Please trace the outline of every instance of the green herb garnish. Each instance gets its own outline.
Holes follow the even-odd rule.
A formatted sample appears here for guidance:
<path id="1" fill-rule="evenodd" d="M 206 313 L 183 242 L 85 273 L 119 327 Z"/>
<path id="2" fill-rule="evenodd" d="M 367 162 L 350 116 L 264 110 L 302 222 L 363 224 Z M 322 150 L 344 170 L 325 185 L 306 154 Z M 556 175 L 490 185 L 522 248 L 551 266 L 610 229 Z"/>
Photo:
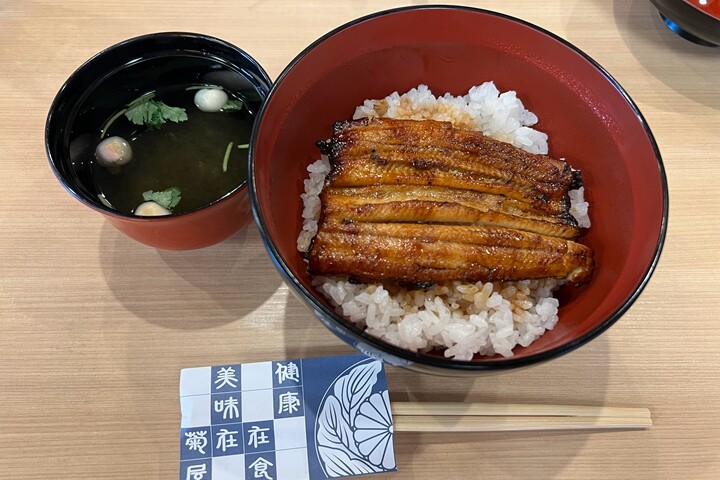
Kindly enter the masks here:
<path id="1" fill-rule="evenodd" d="M 244 105 L 244 102 L 240 100 L 230 99 L 222 106 L 221 110 L 224 111 L 238 111 L 242 109 Z"/>
<path id="2" fill-rule="evenodd" d="M 236 147 L 239 149 L 247 149 L 249 148 L 249 144 L 240 144 Z"/>
<path id="3" fill-rule="evenodd" d="M 150 98 L 145 98 L 135 103 L 131 104 L 125 112 L 126 119 L 137 125 L 146 125 L 150 128 L 158 128 L 167 121 L 171 121 L 176 123 L 188 120 L 188 117 L 184 108 L 169 106 L 161 101 Z"/>
<path id="4" fill-rule="evenodd" d="M 163 191 L 155 192 L 151 190 L 146 191 L 142 193 L 144 201 L 153 201 L 165 208 L 169 210 L 175 207 L 181 199 L 181 192 L 179 188 L 175 187 L 171 187 Z"/>
<path id="5" fill-rule="evenodd" d="M 226 148 L 226 150 L 224 156 L 222 167 L 223 172 L 227 172 L 228 164 L 229 159 L 233 144 L 233 142 L 229 142 Z"/>

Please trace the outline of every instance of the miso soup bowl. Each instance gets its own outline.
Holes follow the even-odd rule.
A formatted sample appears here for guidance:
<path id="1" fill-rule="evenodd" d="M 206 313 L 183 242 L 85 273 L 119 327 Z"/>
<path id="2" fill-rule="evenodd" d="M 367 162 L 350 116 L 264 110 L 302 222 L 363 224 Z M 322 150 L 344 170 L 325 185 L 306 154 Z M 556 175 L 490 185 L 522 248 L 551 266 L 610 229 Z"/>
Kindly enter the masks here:
<path id="1" fill-rule="evenodd" d="M 462 7 L 430 6 L 390 10 L 355 20 L 323 36 L 297 56 L 277 79 L 256 122 L 250 158 L 250 187 L 251 205 L 269 254 L 293 292 L 309 307 L 323 324 L 352 347 L 388 362 L 424 372 L 448 374 L 474 374 L 526 366 L 552 359 L 585 345 L 612 326 L 630 308 L 648 282 L 656 266 L 665 237 L 668 208 L 668 193 L 663 165 L 656 142 L 639 109 L 615 80 L 596 62 L 562 38 L 519 19 L 488 11 Z M 442 351 L 423 353 L 404 350 L 372 336 L 342 317 L 313 286 L 302 254 L 296 249 L 296 239 L 302 227 L 302 195 L 307 166 L 320 157 L 315 142 L 331 137 L 334 122 L 352 118 L 355 108 L 366 99 L 379 98 L 425 84 L 436 94 L 464 95 L 471 86 L 492 80 L 501 91 L 514 90 L 527 107 L 541 119 L 535 128 L 548 133 L 550 155 L 563 157 L 582 172 L 593 225 L 580 241 L 593 248 L 597 266 L 591 282 L 579 288 L 567 287 L 559 291 L 559 324 L 526 348 L 516 347 L 513 357 L 480 357 L 463 362 L 445 358 Z"/>
<path id="2" fill-rule="evenodd" d="M 86 152 L 96 146 L 101 125 L 115 112 L 144 93 L 169 85 L 181 83 L 207 83 L 221 86 L 228 91 L 241 91 L 258 109 L 273 83 L 261 66 L 246 52 L 220 39 L 193 33 L 168 32 L 147 35 L 130 39 L 110 47 L 90 59 L 76 70 L 61 88 L 53 102 L 47 119 L 45 137 L 47 154 L 54 173 L 65 189 L 80 202 L 102 214 L 114 226 L 131 238 L 157 248 L 183 250 L 201 248 L 223 241 L 238 231 L 251 220 L 246 180 L 223 196 L 193 211 L 157 217 L 140 217 L 119 212 L 102 203 L 90 177 Z"/>

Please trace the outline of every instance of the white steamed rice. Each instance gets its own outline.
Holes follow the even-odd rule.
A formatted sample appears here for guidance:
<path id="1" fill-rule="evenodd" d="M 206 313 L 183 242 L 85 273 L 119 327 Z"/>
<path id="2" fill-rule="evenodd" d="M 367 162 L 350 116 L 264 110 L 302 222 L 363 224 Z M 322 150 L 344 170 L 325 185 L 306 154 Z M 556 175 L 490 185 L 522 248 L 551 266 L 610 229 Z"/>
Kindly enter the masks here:
<path id="1" fill-rule="evenodd" d="M 445 357 L 469 361 L 475 354 L 512 356 L 515 345 L 527 346 L 556 325 L 559 302 L 552 294 L 563 282 L 552 279 L 470 284 L 459 282 L 412 290 L 379 284 L 354 284 L 340 276 L 328 277 L 317 276 L 312 280 L 315 287 L 324 294 L 341 315 L 366 330 L 370 334 L 405 349 L 419 352 L 443 347 Z M 436 98 L 426 85 L 421 85 L 401 95 L 396 92 L 380 100 L 367 100 L 356 109 L 353 118 L 378 117 L 450 121 L 457 127 L 475 130 L 533 153 L 548 154 L 547 134 L 531 128 L 539 119 L 526 109 L 513 91 L 500 93 L 492 81 L 470 89 L 467 95 L 454 97 L 448 93 Z M 328 158 L 324 156 L 307 167 L 309 175 L 304 184 L 303 203 L 303 227 L 296 245 L 301 252 L 307 251 L 316 233 L 321 207 L 319 196 L 331 167 Z M 588 206 L 581 189 L 570 191 L 571 213 L 582 227 L 589 227 Z"/>

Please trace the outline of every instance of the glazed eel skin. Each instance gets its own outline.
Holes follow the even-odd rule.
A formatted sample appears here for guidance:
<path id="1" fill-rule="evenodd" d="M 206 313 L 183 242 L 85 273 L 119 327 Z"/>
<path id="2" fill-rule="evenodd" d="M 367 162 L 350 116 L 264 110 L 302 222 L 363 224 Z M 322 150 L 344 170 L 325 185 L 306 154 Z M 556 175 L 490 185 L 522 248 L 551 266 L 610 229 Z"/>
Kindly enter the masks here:
<path id="1" fill-rule="evenodd" d="M 336 123 L 330 141 L 318 143 L 319 149 L 330 157 L 331 169 L 321 195 L 322 208 L 318 231 L 307 255 L 310 273 L 318 275 L 344 274 L 356 281 L 366 283 L 380 281 L 419 285 L 458 280 L 471 282 L 558 278 L 579 286 L 590 278 L 594 267 L 592 249 L 575 241 L 582 232 L 569 210 L 568 190 L 582 186 L 581 175 L 562 160 L 528 153 L 509 144 L 492 139 L 480 133 L 453 127 L 449 122 L 384 119 L 364 119 Z"/>

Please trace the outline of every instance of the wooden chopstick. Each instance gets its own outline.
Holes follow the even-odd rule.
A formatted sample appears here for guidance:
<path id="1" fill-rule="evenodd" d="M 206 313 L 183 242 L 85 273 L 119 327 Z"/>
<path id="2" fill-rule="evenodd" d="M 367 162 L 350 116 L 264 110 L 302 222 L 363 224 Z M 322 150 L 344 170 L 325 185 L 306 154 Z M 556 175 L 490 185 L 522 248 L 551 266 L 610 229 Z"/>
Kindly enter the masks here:
<path id="1" fill-rule="evenodd" d="M 650 411 L 646 408 L 606 407 L 554 405 L 524 404 L 503 404 L 474 402 L 470 403 L 452 402 L 392 402 L 391 407 L 394 415 L 428 415 L 461 416 L 469 415 L 474 416 L 599 416 L 622 417 L 645 417 L 650 418 Z"/>
<path id="2" fill-rule="evenodd" d="M 608 417 L 542 417 L 532 416 L 510 417 L 474 416 L 455 416 L 451 417 L 433 416 L 393 416 L 394 431 L 419 432 L 484 432 L 556 430 L 607 429 L 647 429 L 653 424 L 650 418 Z"/>
<path id="3" fill-rule="evenodd" d="M 646 429 L 651 427 L 652 423 L 649 409 L 643 408 L 631 408 L 551 405 L 469 403 L 447 402 L 431 403 L 419 402 L 392 402 L 393 421 L 395 431 L 435 432 L 507 431 L 602 429 Z"/>

